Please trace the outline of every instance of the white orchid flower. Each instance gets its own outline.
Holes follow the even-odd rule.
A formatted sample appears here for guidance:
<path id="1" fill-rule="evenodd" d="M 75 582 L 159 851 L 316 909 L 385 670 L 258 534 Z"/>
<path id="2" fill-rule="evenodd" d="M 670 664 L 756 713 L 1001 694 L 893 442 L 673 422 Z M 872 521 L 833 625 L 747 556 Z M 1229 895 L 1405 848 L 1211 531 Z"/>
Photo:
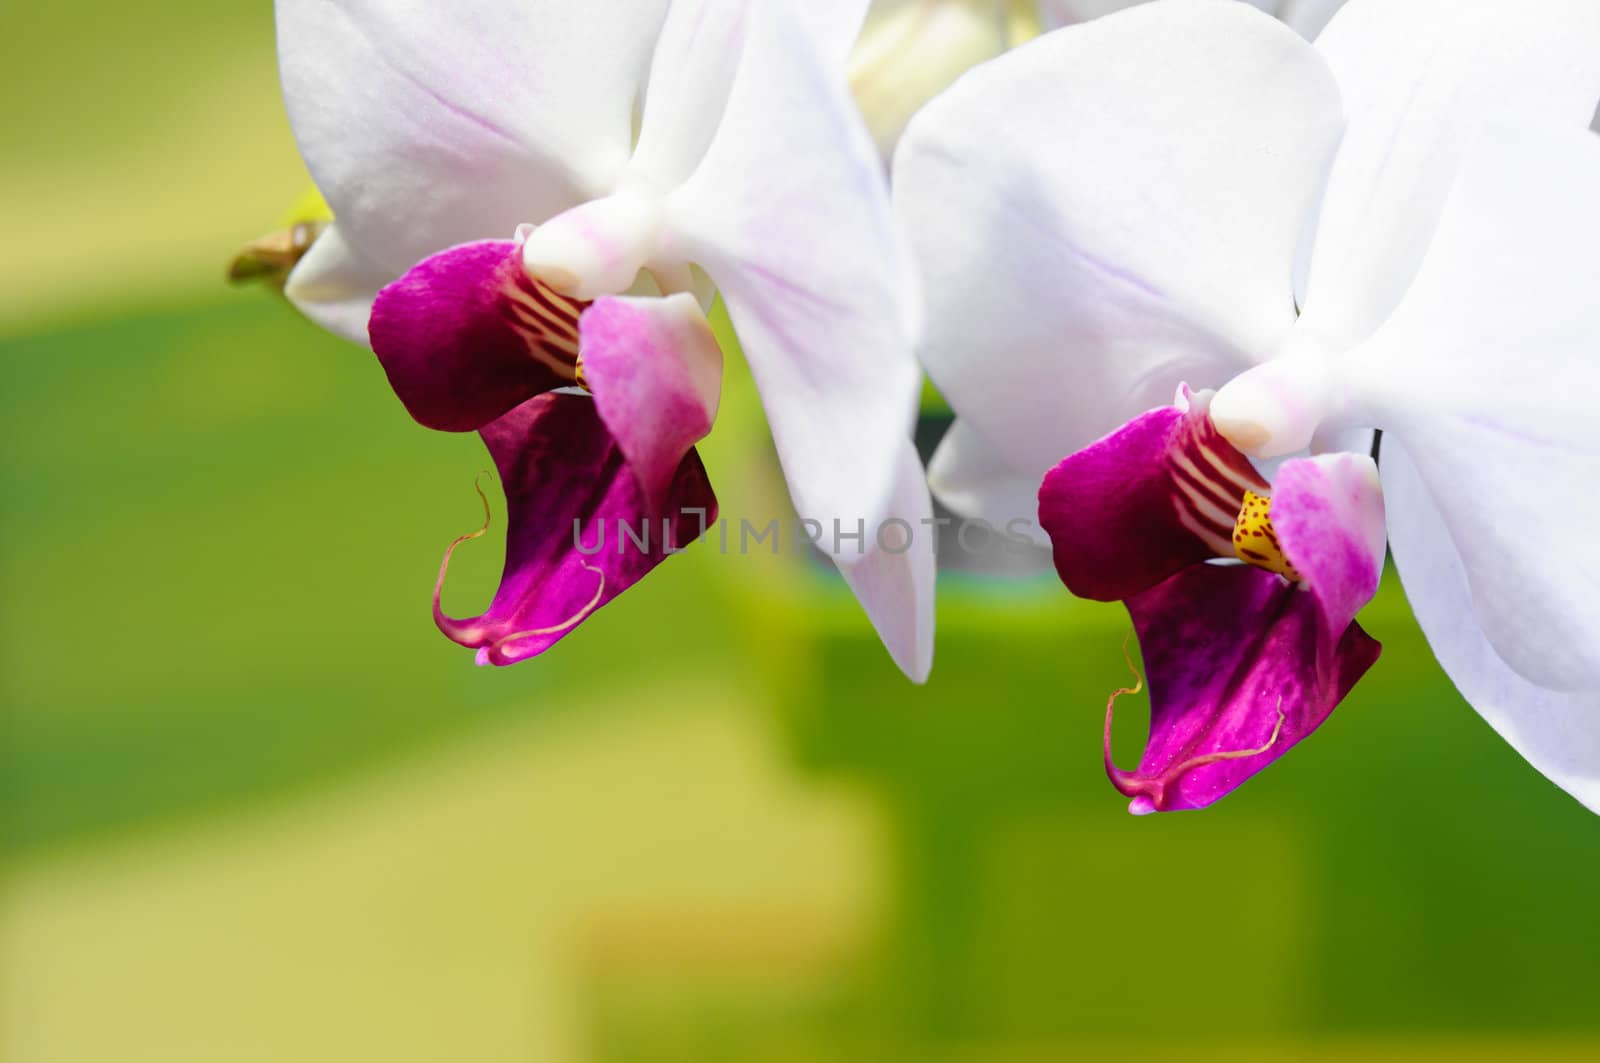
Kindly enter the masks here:
<path id="1" fill-rule="evenodd" d="M 1386 539 L 1422 629 L 1464 698 L 1538 769 L 1589 807 L 1600 811 L 1600 420 L 1592 408 L 1600 383 L 1600 140 L 1586 129 L 1600 97 L 1600 5 L 1590 0 L 1351 0 L 1312 45 L 1257 12 L 1225 0 L 1162 0 L 1052 35 L 976 70 L 914 120 L 896 156 L 896 200 L 915 241 L 930 310 L 924 361 L 960 418 L 932 462 L 934 489 L 955 508 L 1001 519 L 1038 507 L 1068 587 L 1087 596 L 1129 602 L 1151 674 L 1152 739 L 1136 772 L 1107 768 L 1138 811 L 1198 806 L 1217 799 L 1317 727 L 1378 653 L 1353 618 L 1376 588 Z M 1381 496 L 1370 457 L 1371 429 L 1381 429 Z"/>
<path id="2" fill-rule="evenodd" d="M 866 10 L 865 0 L 461 0 L 277 0 L 282 83 L 295 138 L 336 219 L 289 276 L 286 292 L 312 319 L 375 350 L 405 407 L 425 426 L 482 433 L 502 475 L 511 519 L 505 575 L 490 611 L 465 621 L 435 612 L 441 629 L 489 663 L 509 663 L 539 653 L 701 530 L 716 504 L 693 444 L 710 430 L 720 388 L 721 356 L 702 315 L 706 276 L 724 299 L 758 385 L 797 512 L 815 524 L 901 669 L 920 681 L 931 666 L 933 551 L 886 542 L 872 530 L 930 518 L 928 495 L 909 432 L 921 378 L 911 352 L 916 302 L 877 153 L 848 91 L 844 61 Z M 662 530 L 652 543 L 589 555 L 582 549 L 614 519 Z"/>

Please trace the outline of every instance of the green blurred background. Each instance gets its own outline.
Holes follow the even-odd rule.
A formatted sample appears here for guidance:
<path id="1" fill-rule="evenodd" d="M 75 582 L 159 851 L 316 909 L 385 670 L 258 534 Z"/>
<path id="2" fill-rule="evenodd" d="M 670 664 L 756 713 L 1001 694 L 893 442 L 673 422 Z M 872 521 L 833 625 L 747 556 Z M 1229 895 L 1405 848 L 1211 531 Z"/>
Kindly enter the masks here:
<path id="1" fill-rule="evenodd" d="M 1049 579 L 944 578 L 938 663 L 925 690 L 901 681 L 837 579 L 803 560 L 690 551 L 593 619 L 545 659 L 505 671 L 479 669 L 428 622 L 427 596 L 442 546 L 480 519 L 470 483 L 485 460 L 474 439 L 432 435 L 407 420 L 369 355 L 320 333 L 262 290 L 226 290 L 221 265 L 305 187 L 276 90 L 270 4 L 60 2 L 8 8 L 0 53 L 0 195 L 7 225 L 0 265 L 0 356 L 5 360 L 0 753 L 0 1057 L 9 1062 L 116 1060 L 950 1060 L 1600 1057 L 1600 823 L 1522 763 L 1450 690 L 1391 584 L 1364 616 L 1386 656 L 1321 733 L 1214 810 L 1136 821 L 1100 774 L 1098 746 L 1105 694 L 1123 682 L 1121 611 L 1073 602 Z M 779 513 L 783 498 L 745 371 L 736 363 L 707 462 L 731 518 Z M 446 600 L 461 613 L 492 591 L 498 545 L 464 549 Z M 1141 708 L 1132 699 L 1117 731 L 1122 762 L 1136 759 Z"/>

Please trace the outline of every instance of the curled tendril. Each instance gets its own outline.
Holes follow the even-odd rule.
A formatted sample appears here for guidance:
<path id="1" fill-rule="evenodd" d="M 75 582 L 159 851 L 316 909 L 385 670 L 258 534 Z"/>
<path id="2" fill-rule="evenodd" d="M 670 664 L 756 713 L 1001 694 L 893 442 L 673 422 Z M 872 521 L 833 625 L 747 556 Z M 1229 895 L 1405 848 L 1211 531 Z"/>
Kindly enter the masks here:
<path id="1" fill-rule="evenodd" d="M 482 504 L 484 516 L 483 524 L 476 530 L 457 537 L 448 546 L 443 557 L 433 593 L 433 601 L 436 618 L 443 620 L 440 602 L 444 583 L 453 554 L 460 545 L 468 541 L 480 538 L 488 532 L 492 521 L 490 504 L 482 484 L 483 478 L 494 476 L 490 470 L 481 470 L 474 478 L 473 486 Z"/>
<path id="2" fill-rule="evenodd" d="M 1112 753 L 1112 729 L 1115 703 L 1121 696 L 1135 696 L 1144 690 L 1144 679 L 1132 659 L 1129 646 L 1134 631 L 1130 627 L 1122 642 L 1122 652 L 1128 668 L 1135 678 L 1135 686 L 1119 688 L 1110 695 L 1107 702 L 1104 729 L 1103 752 L 1105 769 L 1114 782 L 1123 773 L 1115 766 Z"/>
<path id="3" fill-rule="evenodd" d="M 1122 647 L 1125 662 L 1137 681 L 1133 687 L 1119 688 L 1110 695 L 1107 702 L 1103 742 L 1104 765 L 1108 776 L 1119 791 L 1130 797 L 1143 795 L 1151 799 L 1158 810 L 1164 803 L 1167 788 L 1192 771 L 1210 764 L 1256 756 L 1270 751 L 1277 744 L 1286 719 L 1281 707 L 1283 698 L 1279 696 L 1276 708 L 1276 722 L 1270 737 L 1263 745 L 1249 749 L 1216 752 L 1195 756 L 1165 770 L 1158 778 L 1140 779 L 1135 772 L 1129 772 L 1116 768 L 1113 758 L 1111 742 L 1115 702 L 1122 696 L 1139 694 L 1144 688 L 1144 678 L 1134 664 L 1129 649 L 1132 630 L 1124 636 Z"/>

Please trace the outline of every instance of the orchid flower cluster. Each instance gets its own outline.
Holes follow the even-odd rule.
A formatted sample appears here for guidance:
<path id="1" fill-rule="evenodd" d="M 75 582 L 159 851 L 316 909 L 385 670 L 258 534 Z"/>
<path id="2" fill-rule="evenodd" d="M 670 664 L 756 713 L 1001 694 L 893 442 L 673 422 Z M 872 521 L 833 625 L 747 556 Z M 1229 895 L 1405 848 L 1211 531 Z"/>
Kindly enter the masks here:
<path id="1" fill-rule="evenodd" d="M 1037 517 L 1064 585 L 1079 597 L 1126 604 L 1152 691 L 1149 740 L 1136 767 L 1112 762 L 1113 695 L 1105 718 L 1106 772 L 1137 813 L 1204 807 L 1228 794 L 1321 726 L 1381 653 L 1357 620 L 1391 555 L 1425 635 L 1460 692 L 1534 767 L 1600 812 L 1600 416 L 1600 139 L 1587 129 L 1600 101 L 1600 5 L 1590 0 L 1199 0 L 1006 2 L 818 0 L 462 0 L 277 0 L 283 87 L 296 138 L 335 219 L 294 249 L 284 291 L 310 318 L 372 349 L 404 409 L 426 428 L 480 434 L 500 475 L 509 517 L 504 575 L 487 611 L 462 620 L 439 605 L 452 543 L 434 589 L 435 623 L 487 665 L 538 656 L 706 529 L 718 503 L 697 448 L 717 417 L 723 357 L 705 314 L 720 297 L 753 371 L 797 514 L 822 524 L 928 526 L 932 492 L 954 511 L 1000 524 Z M 831 555 L 899 667 L 920 682 L 932 663 L 934 560 L 929 544 L 868 538 Z M 910 437 L 921 363 L 958 416 L 925 473 Z M 652 531 L 635 549 L 584 553 L 584 531 L 616 521 Z"/>

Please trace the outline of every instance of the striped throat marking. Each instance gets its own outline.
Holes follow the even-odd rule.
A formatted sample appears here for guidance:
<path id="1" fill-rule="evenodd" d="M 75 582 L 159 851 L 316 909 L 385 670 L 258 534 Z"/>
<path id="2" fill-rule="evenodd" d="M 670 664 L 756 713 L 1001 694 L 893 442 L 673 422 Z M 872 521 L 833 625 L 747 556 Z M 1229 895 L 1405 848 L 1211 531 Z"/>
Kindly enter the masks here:
<path id="1" fill-rule="evenodd" d="M 1168 455 L 1178 522 L 1203 542 L 1219 558 L 1234 558 L 1300 583 L 1303 579 L 1283 552 L 1271 522 L 1269 485 L 1247 458 L 1217 431 L 1201 406 L 1202 415 L 1191 421 Z"/>
<path id="2" fill-rule="evenodd" d="M 1234 553 L 1231 541 L 1242 499 L 1256 490 L 1266 491 L 1267 485 L 1247 459 L 1212 427 L 1208 417 L 1196 421 L 1169 456 L 1176 512 L 1180 524 L 1206 544 L 1219 557 L 1231 557 Z"/>
<path id="3" fill-rule="evenodd" d="M 579 359 L 579 318 L 591 303 L 562 295 L 527 274 L 520 266 L 520 260 L 515 268 L 507 270 L 500 308 L 505 320 L 525 341 L 530 356 L 562 377 L 584 385 Z"/>

